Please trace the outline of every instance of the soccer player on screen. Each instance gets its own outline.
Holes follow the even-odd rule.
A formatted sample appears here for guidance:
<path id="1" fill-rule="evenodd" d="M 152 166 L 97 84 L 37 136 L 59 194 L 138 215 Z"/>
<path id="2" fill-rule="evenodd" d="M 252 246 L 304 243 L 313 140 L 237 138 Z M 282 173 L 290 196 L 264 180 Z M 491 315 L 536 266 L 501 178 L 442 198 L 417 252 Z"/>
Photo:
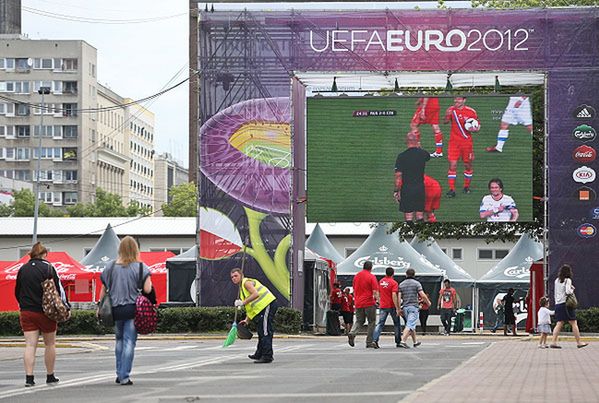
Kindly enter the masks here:
<path id="1" fill-rule="evenodd" d="M 425 174 L 424 177 L 425 194 L 424 217 L 423 217 L 425 222 L 437 222 L 437 220 L 434 212 L 440 208 L 440 204 L 442 191 L 440 184 L 437 180 Z"/>
<path id="2" fill-rule="evenodd" d="M 440 109 L 438 97 L 422 97 L 418 99 L 417 104 L 416 103 L 417 108 L 413 116 L 411 123 L 411 127 L 412 131 L 419 130 L 419 126 L 423 124 L 430 124 L 433 130 L 435 141 L 436 151 L 430 154 L 433 158 L 443 157 L 443 134 L 439 125 L 439 117 Z"/>
<path id="3" fill-rule="evenodd" d="M 494 178 L 489 181 L 488 186 L 490 194 L 483 197 L 480 208 L 480 218 L 485 219 L 489 222 L 500 222 L 517 221 L 519 214 L 515 202 L 513 198 L 503 193 L 503 184 L 500 178 Z"/>
<path id="4" fill-rule="evenodd" d="M 509 125 L 518 125 L 520 124 L 526 126 L 531 135 L 533 129 L 531 107 L 529 99 L 527 96 L 515 96 L 510 98 L 501 119 L 500 129 L 497 135 L 497 142 L 495 146 L 486 147 L 487 152 L 503 152 L 503 147 L 509 136 Z"/>
<path id="5" fill-rule="evenodd" d="M 473 108 L 465 105 L 466 101 L 466 97 L 458 96 L 454 98 L 454 105 L 448 108 L 445 115 L 445 123 L 451 122 L 451 128 L 448 149 L 448 159 L 449 163 L 448 176 L 448 181 L 449 189 L 446 195 L 451 198 L 456 197 L 455 186 L 458 160 L 462 159 L 464 167 L 464 175 L 463 192 L 467 194 L 470 193 L 470 185 L 473 173 L 473 168 L 472 164 L 474 159 L 473 148 L 473 142 L 471 132 L 465 129 L 465 123 L 467 119 L 473 118 L 478 120 L 477 113 Z"/>

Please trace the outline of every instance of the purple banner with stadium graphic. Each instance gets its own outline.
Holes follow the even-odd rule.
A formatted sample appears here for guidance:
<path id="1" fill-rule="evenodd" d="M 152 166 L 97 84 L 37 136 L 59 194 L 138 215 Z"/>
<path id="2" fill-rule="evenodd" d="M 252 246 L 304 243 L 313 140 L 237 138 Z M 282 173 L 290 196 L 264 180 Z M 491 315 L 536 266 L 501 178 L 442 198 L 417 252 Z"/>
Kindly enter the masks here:
<path id="1" fill-rule="evenodd" d="M 287 301 L 302 286 L 297 263 L 303 247 L 304 230 L 294 233 L 292 213 L 303 201 L 302 190 L 292 185 L 292 160 L 298 161 L 293 153 L 305 140 L 305 134 L 293 120 L 305 118 L 301 112 L 303 99 L 292 95 L 292 78 L 300 73 L 363 72 L 397 73 L 406 72 L 537 72 L 546 74 L 548 194 L 548 271 L 553 277 L 561 264 L 570 263 L 574 269 L 577 294 L 582 306 L 599 305 L 599 298 L 592 288 L 598 279 L 599 248 L 596 235 L 599 222 L 597 171 L 599 89 L 599 8 L 573 9 L 500 11 L 486 10 L 360 10 L 347 12 L 303 10 L 260 12 L 248 11 L 200 12 L 197 42 L 198 68 L 200 72 L 199 121 L 200 204 L 212 212 L 208 220 L 201 221 L 200 297 L 202 305 L 230 305 L 237 293 L 228 280 L 229 269 L 243 264 L 248 274 L 257 277 Z M 231 224 L 225 233 L 215 234 L 219 219 Z"/>

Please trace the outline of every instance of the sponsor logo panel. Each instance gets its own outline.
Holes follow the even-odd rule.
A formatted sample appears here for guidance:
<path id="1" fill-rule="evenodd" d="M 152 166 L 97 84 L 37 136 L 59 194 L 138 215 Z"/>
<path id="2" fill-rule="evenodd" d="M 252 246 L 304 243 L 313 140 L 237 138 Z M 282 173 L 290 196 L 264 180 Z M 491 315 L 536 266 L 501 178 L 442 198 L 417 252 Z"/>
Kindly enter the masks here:
<path id="1" fill-rule="evenodd" d="M 592 224 L 588 223 L 584 223 L 577 228 L 577 232 L 580 237 L 585 239 L 592 238 L 595 236 L 597 231 L 595 226 Z"/>
<path id="2" fill-rule="evenodd" d="M 578 182 L 579 183 L 584 183 L 584 184 L 593 182 L 596 178 L 596 174 L 594 170 L 592 168 L 585 166 L 577 168 L 572 174 L 574 181 Z"/>
<path id="3" fill-rule="evenodd" d="M 596 198 L 596 194 L 595 190 L 591 188 L 586 186 L 583 186 L 576 190 L 576 197 L 579 201 L 586 202 L 591 202 L 595 200 Z"/>
<path id="4" fill-rule="evenodd" d="M 596 130 L 590 125 L 583 124 L 578 126 L 573 130 L 572 135 L 575 139 L 580 141 L 587 142 L 594 141 L 597 135 Z"/>
<path id="5" fill-rule="evenodd" d="M 596 116 L 596 112 L 595 108 L 591 106 L 586 104 L 583 104 L 574 109 L 573 113 L 573 117 L 580 120 L 587 120 L 594 119 Z"/>
<path id="6" fill-rule="evenodd" d="M 597 153 L 594 148 L 587 145 L 583 145 L 576 148 L 573 153 L 573 159 L 578 162 L 583 163 L 588 163 L 592 162 L 596 159 Z"/>

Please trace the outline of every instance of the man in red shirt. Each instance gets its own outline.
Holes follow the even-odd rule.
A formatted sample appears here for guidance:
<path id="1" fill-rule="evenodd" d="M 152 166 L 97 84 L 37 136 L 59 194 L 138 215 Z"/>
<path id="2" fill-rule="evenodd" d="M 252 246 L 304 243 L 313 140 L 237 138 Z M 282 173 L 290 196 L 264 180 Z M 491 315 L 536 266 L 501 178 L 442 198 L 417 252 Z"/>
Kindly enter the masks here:
<path id="1" fill-rule="evenodd" d="M 449 279 L 445 279 L 443 283 L 444 283 L 444 287 L 440 290 L 439 294 L 438 303 L 438 309 L 440 309 L 440 313 L 441 321 L 444 327 L 445 332 L 444 333 L 445 335 L 449 335 L 451 330 L 451 319 L 454 313 L 454 311 L 460 307 L 461 303 L 460 299 L 454 288 L 452 287 Z"/>
<path id="2" fill-rule="evenodd" d="M 372 265 L 372 261 L 366 261 L 363 265 L 363 270 L 356 274 L 353 280 L 353 285 L 355 301 L 356 319 L 348 336 L 348 342 L 350 346 L 355 347 L 354 343 L 357 332 L 364 324 L 366 319 L 368 320 L 366 346 L 368 348 L 377 348 L 373 341 L 373 335 L 376 318 L 376 304 L 379 298 L 378 283 L 375 276 L 371 273 Z"/>
<path id="3" fill-rule="evenodd" d="M 391 315 L 393 321 L 394 327 L 395 344 L 398 345 L 401 341 L 401 328 L 399 318 L 401 308 L 398 298 L 398 283 L 393 279 L 394 271 L 393 267 L 386 267 L 386 276 L 379 281 L 379 292 L 380 296 L 379 313 L 379 320 L 373 335 L 373 342 L 375 345 L 375 349 L 379 347 L 378 342 L 386 321 L 387 316 Z"/>
<path id="4" fill-rule="evenodd" d="M 331 310 L 339 312 L 341 310 L 342 298 L 342 291 L 340 287 L 340 283 L 339 282 L 335 282 L 331 291 L 330 299 L 331 305 Z"/>
<path id="5" fill-rule="evenodd" d="M 451 128 L 448 149 L 448 162 L 449 160 L 448 179 L 449 190 L 446 195 L 451 198 L 456 197 L 455 186 L 458 159 L 462 159 L 464 166 L 464 179 L 463 192 L 467 194 L 470 193 L 470 185 L 473 173 L 472 163 L 474 159 L 473 148 L 473 142 L 471 132 L 465 129 L 465 123 L 467 119 L 473 118 L 478 120 L 477 113 L 474 109 L 465 105 L 466 97 L 454 97 L 454 105 L 449 107 L 446 112 L 445 119 L 445 123 L 451 122 Z"/>
<path id="6" fill-rule="evenodd" d="M 349 334 L 352 324 L 353 326 L 354 306 L 354 300 L 353 296 L 349 287 L 346 287 L 343 292 L 341 310 L 341 314 L 343 318 L 345 330 L 345 334 Z"/>
<path id="7" fill-rule="evenodd" d="M 430 155 L 434 158 L 443 156 L 443 136 L 439 124 L 439 119 L 440 107 L 438 97 L 423 97 L 418 99 L 416 112 L 414 114 L 411 123 L 411 130 L 418 130 L 420 125 L 425 124 L 430 124 L 433 130 L 435 141 L 436 151 Z"/>

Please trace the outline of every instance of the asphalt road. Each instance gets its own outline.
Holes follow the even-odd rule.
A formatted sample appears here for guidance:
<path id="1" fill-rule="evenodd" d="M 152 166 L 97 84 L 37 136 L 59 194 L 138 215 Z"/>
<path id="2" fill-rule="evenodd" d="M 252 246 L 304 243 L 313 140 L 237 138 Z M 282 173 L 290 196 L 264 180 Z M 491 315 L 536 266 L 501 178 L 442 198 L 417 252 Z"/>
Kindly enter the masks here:
<path id="1" fill-rule="evenodd" d="M 139 340 L 137 346 L 131 386 L 121 386 L 114 383 L 114 359 L 111 341 L 92 342 L 83 350 L 59 349 L 55 373 L 62 380 L 56 386 L 46 386 L 43 357 L 38 357 L 36 364 L 36 386 L 25 389 L 22 361 L 16 358 L 2 360 L 0 367 L 0 400 L 14 402 L 193 402 L 220 402 L 241 399 L 264 402 L 302 402 L 306 401 L 349 402 L 397 402 L 425 384 L 444 375 L 489 345 L 488 341 L 459 338 L 424 337 L 422 346 L 405 350 L 396 348 L 390 336 L 382 336 L 380 350 L 364 348 L 364 336 L 358 336 L 355 349 L 348 346 L 346 337 L 334 337 L 275 339 L 275 361 L 271 364 L 255 364 L 246 356 L 254 351 L 255 341 L 237 340 L 235 344 L 226 349 L 222 349 L 222 340 Z"/>

